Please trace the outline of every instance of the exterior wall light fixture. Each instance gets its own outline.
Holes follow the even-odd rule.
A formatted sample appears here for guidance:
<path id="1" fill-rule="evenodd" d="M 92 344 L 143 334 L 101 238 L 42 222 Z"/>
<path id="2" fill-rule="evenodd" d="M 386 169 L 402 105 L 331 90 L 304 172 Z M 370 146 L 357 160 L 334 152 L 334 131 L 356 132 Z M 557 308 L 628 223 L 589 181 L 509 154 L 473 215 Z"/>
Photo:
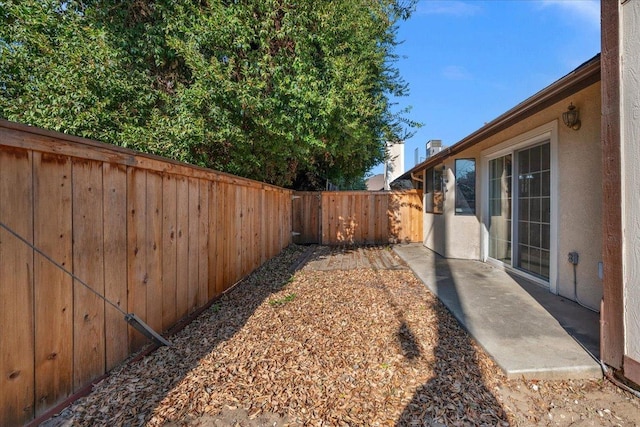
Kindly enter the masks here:
<path id="1" fill-rule="evenodd" d="M 564 124 L 574 130 L 579 130 L 581 126 L 581 122 L 579 118 L 579 110 L 571 102 L 567 111 L 562 113 L 562 116 Z"/>

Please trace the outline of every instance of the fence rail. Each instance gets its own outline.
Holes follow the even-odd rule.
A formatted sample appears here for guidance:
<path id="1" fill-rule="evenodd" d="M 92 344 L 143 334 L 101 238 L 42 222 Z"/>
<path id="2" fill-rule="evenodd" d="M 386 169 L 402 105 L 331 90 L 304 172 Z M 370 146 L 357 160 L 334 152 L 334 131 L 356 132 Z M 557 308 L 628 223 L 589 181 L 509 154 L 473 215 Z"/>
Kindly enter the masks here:
<path id="1" fill-rule="evenodd" d="M 0 221 L 126 312 L 134 312 L 157 331 L 164 330 L 214 298 L 291 243 L 291 191 L 90 141 L 0 120 Z M 35 418 L 123 360 L 145 342 L 145 338 L 125 323 L 122 314 L 4 229 L 0 231 L 0 389 L 0 425 L 19 425 Z"/>

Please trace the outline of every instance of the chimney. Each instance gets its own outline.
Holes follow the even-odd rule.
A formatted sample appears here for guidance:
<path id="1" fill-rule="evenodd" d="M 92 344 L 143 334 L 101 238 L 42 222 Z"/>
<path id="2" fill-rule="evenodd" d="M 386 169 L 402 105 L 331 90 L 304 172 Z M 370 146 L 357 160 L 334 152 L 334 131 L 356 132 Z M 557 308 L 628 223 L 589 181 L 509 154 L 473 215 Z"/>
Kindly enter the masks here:
<path id="1" fill-rule="evenodd" d="M 429 158 L 438 153 L 442 150 L 442 140 L 437 140 L 433 139 L 435 140 L 429 140 L 426 144 L 426 150 L 427 158 Z"/>

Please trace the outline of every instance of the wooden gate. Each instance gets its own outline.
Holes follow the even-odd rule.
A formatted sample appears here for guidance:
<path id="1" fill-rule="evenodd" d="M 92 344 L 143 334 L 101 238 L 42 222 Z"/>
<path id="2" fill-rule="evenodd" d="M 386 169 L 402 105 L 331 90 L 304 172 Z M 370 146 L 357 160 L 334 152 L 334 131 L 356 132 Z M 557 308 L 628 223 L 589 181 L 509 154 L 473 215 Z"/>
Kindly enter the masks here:
<path id="1" fill-rule="evenodd" d="M 294 235 L 294 242 L 300 244 L 317 244 L 321 242 L 321 225 L 320 221 L 321 215 L 321 192 L 297 192 L 293 194 L 292 209 L 292 223 Z"/>

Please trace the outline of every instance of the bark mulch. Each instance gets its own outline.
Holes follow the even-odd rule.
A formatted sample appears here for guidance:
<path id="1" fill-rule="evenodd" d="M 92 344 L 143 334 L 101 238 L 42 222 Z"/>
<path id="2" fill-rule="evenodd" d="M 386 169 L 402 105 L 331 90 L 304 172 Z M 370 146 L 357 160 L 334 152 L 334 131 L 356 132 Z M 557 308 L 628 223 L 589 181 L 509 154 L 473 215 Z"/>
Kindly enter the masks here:
<path id="1" fill-rule="evenodd" d="M 460 327 L 446 309 L 408 269 L 395 262 L 392 269 L 379 268 L 383 248 L 360 248 L 361 268 L 318 271 L 308 267 L 291 274 L 291 267 L 305 252 L 305 248 L 293 245 L 253 274 L 174 337 L 170 348 L 160 348 L 142 360 L 119 368 L 63 414 L 72 425 L 225 426 L 329 425 L 407 426 L 549 424 L 552 410 L 542 392 L 567 383 L 507 382 L 493 362 Z M 586 424 L 582 425 L 616 425 L 611 413 L 593 414 L 596 420 L 611 420 L 612 424 Z M 583 382 L 570 385 L 577 388 L 590 384 L 600 390 L 605 386 Z M 560 395 L 551 393 L 551 399 L 561 403 Z"/>

